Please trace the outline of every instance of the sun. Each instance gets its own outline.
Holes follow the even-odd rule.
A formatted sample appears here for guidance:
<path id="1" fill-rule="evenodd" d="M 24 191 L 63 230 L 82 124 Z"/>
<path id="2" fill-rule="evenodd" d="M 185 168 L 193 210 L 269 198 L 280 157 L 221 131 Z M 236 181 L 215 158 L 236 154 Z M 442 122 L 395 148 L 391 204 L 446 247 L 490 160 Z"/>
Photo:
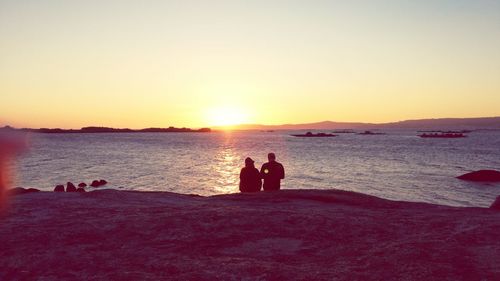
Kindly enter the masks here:
<path id="1" fill-rule="evenodd" d="M 210 109 L 207 114 L 208 123 L 212 126 L 225 127 L 230 128 L 236 125 L 242 124 L 248 122 L 248 115 L 245 110 L 239 107 L 231 106 L 222 106 L 220 107 L 215 107 Z"/>

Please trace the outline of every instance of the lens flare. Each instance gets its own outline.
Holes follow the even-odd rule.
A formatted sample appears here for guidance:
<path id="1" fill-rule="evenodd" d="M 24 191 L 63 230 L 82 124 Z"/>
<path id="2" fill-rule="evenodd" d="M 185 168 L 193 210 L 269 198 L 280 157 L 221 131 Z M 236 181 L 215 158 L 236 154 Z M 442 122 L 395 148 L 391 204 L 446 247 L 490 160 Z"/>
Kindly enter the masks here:
<path id="1" fill-rule="evenodd" d="M 7 204 L 6 199 L 6 192 L 8 188 L 11 183 L 10 181 L 11 177 L 7 165 L 16 155 L 27 147 L 26 142 L 26 136 L 14 133 L 7 129 L 3 129 L 0 133 L 0 211 L 4 210 Z"/>

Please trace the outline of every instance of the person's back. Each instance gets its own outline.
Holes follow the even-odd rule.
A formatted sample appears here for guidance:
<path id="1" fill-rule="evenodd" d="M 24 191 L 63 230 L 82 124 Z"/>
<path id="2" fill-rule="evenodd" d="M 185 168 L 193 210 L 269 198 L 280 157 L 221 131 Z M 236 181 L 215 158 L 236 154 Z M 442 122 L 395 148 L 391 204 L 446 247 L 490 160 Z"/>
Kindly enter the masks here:
<path id="1" fill-rule="evenodd" d="M 280 189 L 280 185 L 281 179 L 284 179 L 285 175 L 283 165 L 275 160 L 275 156 L 274 153 L 269 153 L 268 158 L 269 162 L 263 164 L 260 172 L 262 177 L 264 181 L 263 187 L 265 191 L 278 190 Z"/>
<path id="2" fill-rule="evenodd" d="M 259 172 L 257 168 L 255 168 L 254 163 L 252 159 L 249 157 L 245 159 L 245 167 L 241 169 L 240 175 L 240 179 L 239 188 L 241 192 L 257 192 L 261 190 L 262 184 L 261 177 Z"/>

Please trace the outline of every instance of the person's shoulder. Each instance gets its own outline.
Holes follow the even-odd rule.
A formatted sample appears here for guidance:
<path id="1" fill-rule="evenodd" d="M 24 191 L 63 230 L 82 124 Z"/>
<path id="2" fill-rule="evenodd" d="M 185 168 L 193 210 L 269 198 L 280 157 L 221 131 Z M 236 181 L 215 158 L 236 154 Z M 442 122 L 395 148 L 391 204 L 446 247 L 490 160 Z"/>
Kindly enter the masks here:
<path id="1" fill-rule="evenodd" d="M 264 163 L 263 162 L 262 167 L 266 167 L 269 166 L 269 162 L 265 162 L 267 163 Z"/>

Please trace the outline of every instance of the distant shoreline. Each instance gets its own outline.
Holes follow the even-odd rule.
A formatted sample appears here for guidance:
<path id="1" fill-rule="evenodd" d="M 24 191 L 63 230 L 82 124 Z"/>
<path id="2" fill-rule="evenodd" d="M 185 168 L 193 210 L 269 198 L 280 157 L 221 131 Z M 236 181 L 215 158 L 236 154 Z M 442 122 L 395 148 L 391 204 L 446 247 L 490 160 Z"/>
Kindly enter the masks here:
<path id="1" fill-rule="evenodd" d="M 241 124 L 233 125 L 229 128 L 225 126 L 216 126 L 198 129 L 169 127 L 167 128 L 151 128 L 137 129 L 90 126 L 79 129 L 43 128 L 14 128 L 7 125 L 0 128 L 0 132 L 9 130 L 16 131 L 47 133 L 114 133 L 159 132 L 205 132 L 224 131 L 228 130 L 235 131 L 256 131 L 254 130 L 266 131 L 285 130 L 283 131 L 296 130 L 356 130 L 400 129 L 417 130 L 441 130 L 445 131 L 466 130 L 500 130 L 500 115 L 493 117 L 455 118 L 445 118 L 423 119 L 406 120 L 394 122 L 382 123 L 346 122 L 325 121 L 312 123 L 272 125 L 256 124 Z"/>
<path id="2" fill-rule="evenodd" d="M 352 129 L 365 130 L 388 129 L 406 129 L 429 130 L 457 130 L 500 129 L 500 116 L 494 117 L 462 118 L 447 118 L 425 119 L 406 120 L 394 122 L 382 123 L 345 122 L 326 121 L 310 123 L 294 124 L 269 125 L 257 124 L 241 124 L 234 126 L 239 130 L 333 130 Z M 220 129 L 224 127 L 216 126 L 212 129 Z"/>
<path id="3" fill-rule="evenodd" d="M 209 128 L 192 129 L 190 128 L 178 128 L 174 127 L 162 128 L 153 128 L 135 129 L 121 128 L 99 127 L 84 127 L 80 129 L 71 129 L 49 128 L 41 128 L 37 129 L 27 128 L 15 128 L 8 126 L 0 128 L 0 131 L 14 131 L 27 132 L 42 133 L 53 134 L 58 133 L 62 134 L 85 133 L 188 133 L 192 132 L 199 133 L 208 133 L 213 131 Z"/>

